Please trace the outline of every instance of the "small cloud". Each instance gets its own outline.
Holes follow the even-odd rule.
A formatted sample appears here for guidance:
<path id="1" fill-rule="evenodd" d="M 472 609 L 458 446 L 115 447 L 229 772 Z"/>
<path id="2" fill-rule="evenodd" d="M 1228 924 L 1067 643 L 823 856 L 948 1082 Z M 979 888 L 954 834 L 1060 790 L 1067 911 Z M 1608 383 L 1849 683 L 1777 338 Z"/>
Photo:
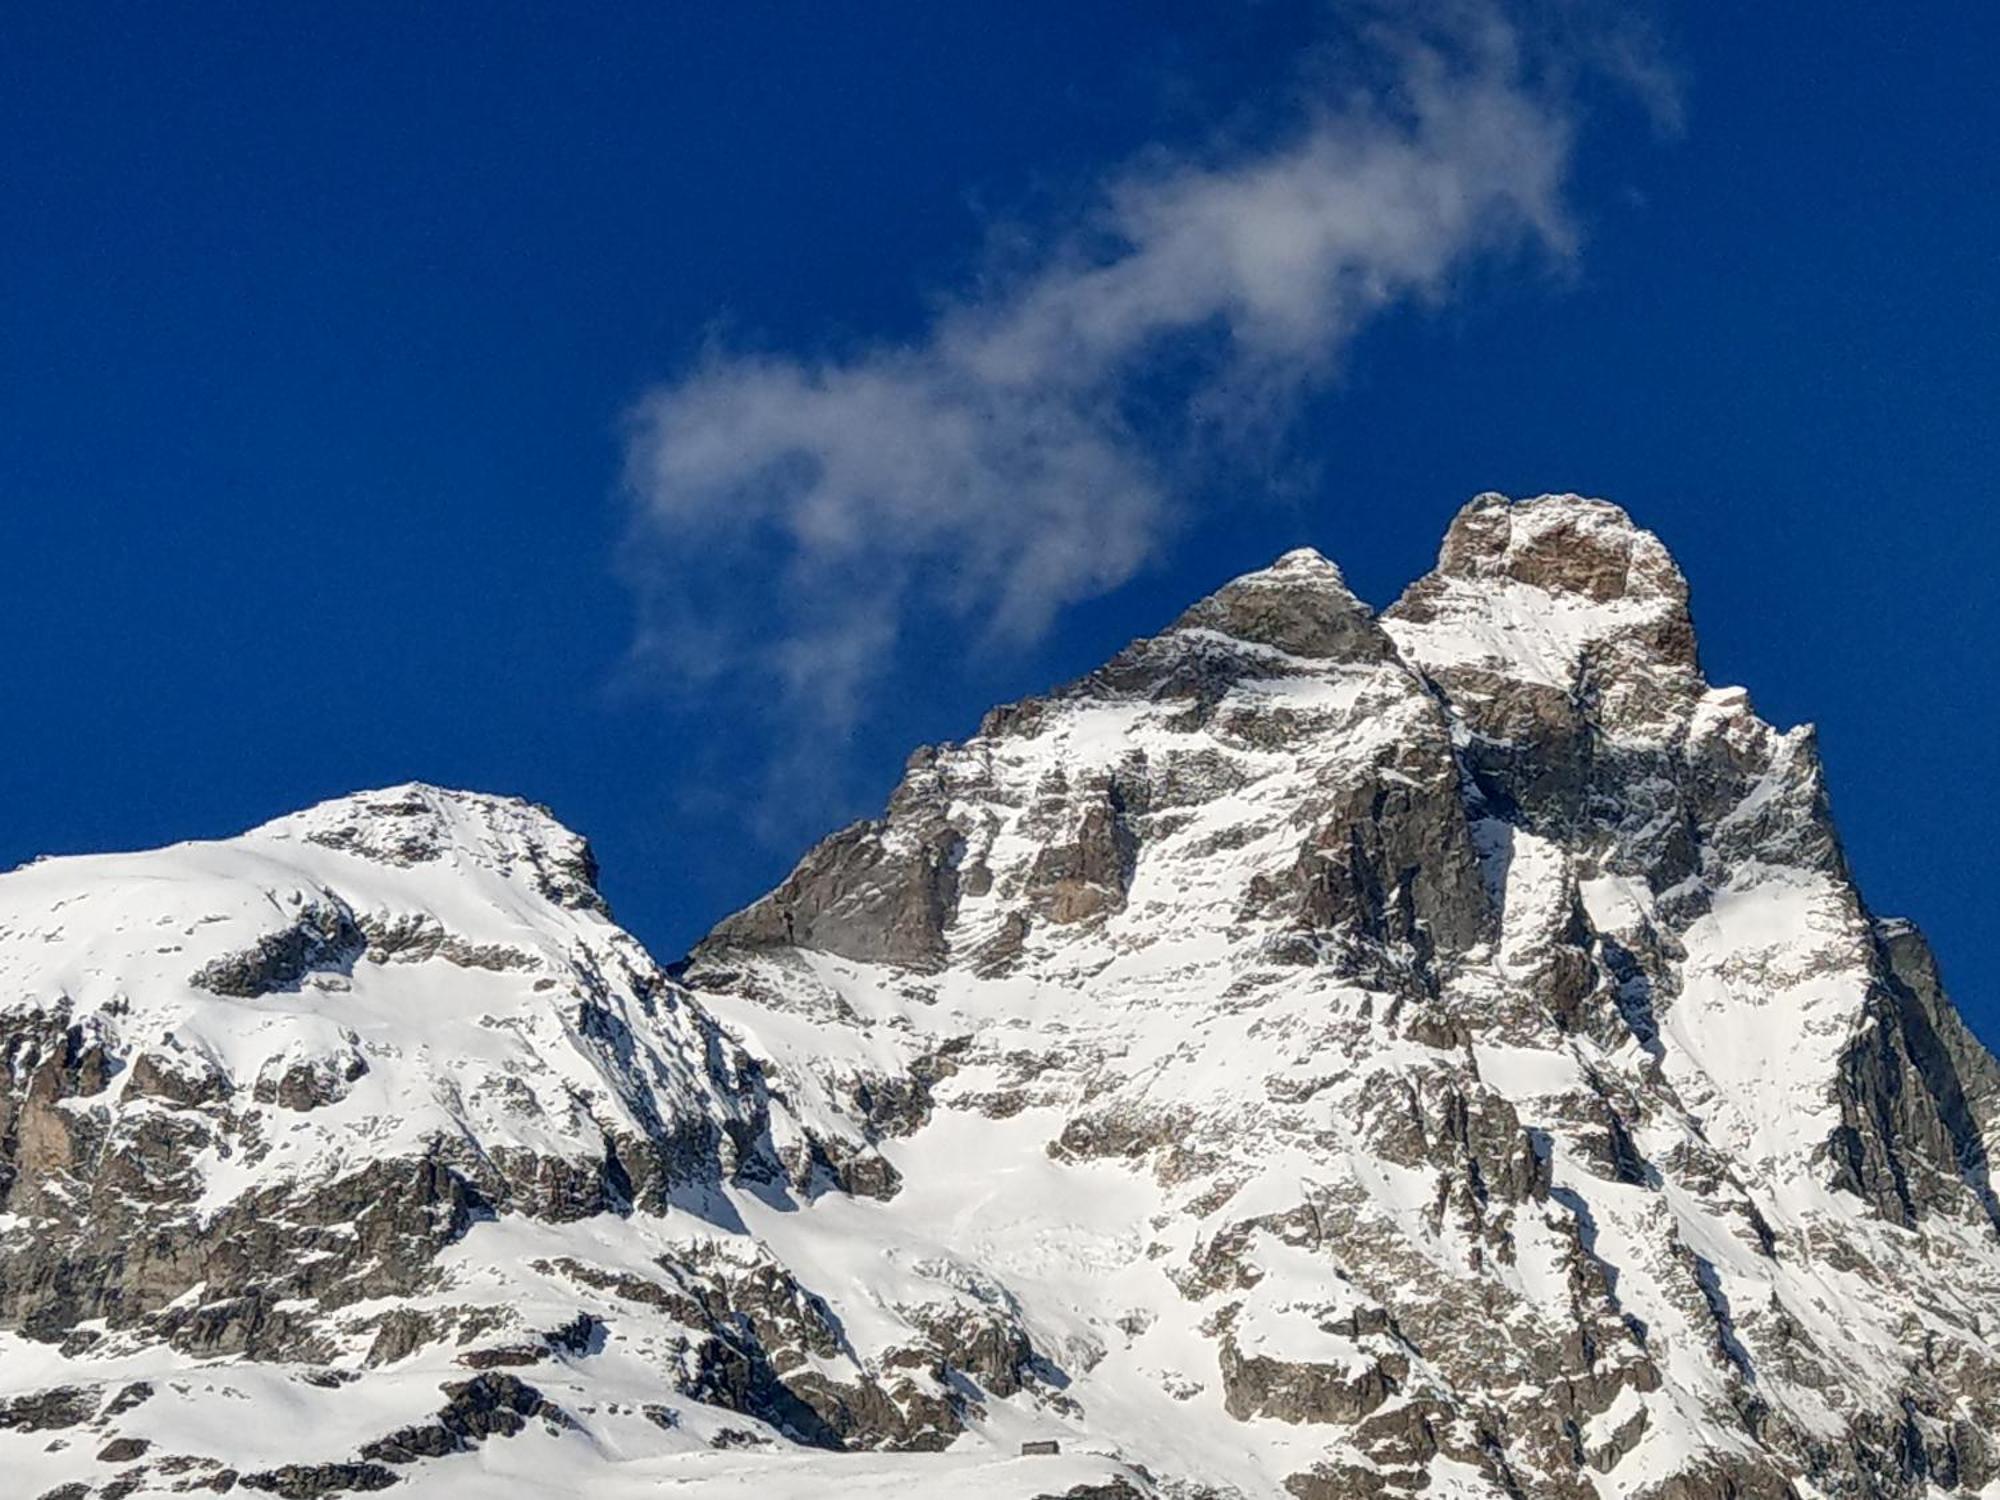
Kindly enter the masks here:
<path id="1" fill-rule="evenodd" d="M 1423 6 L 1426 25 L 1370 23 L 1369 71 L 1299 109 L 1291 128 L 1250 151 L 1150 155 L 1104 181 L 1090 214 L 1049 236 L 1046 254 L 942 303 L 921 336 L 825 359 L 712 346 L 678 379 L 644 394 L 630 414 L 626 477 L 635 517 L 625 568 L 642 606 L 638 657 L 689 681 L 745 672 L 816 724 L 847 723 L 913 618 L 946 619 L 988 642 L 1033 639 L 1064 607 L 1118 587 L 1157 556 L 1189 502 L 1176 461 L 1205 425 L 1282 430 L 1284 413 L 1333 374 L 1356 332 L 1396 303 L 1443 300 L 1470 261 L 1529 252 L 1555 264 L 1572 257 L 1578 240 L 1564 199 L 1574 121 L 1544 36 L 1531 43 L 1492 6 Z M 1591 35 L 1584 62 L 1642 84 L 1648 98 L 1672 97 L 1634 32 Z"/>

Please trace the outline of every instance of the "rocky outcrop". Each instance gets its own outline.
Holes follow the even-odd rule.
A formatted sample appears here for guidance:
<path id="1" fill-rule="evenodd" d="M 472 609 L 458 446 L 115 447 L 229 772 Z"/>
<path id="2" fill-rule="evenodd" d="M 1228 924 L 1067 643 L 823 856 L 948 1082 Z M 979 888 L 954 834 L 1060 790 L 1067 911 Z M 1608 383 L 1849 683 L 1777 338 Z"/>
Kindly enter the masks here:
<path id="1" fill-rule="evenodd" d="M 335 897 L 326 896 L 310 901 L 289 925 L 258 938 L 253 946 L 210 960 L 190 977 L 189 984 L 221 996 L 250 1000 L 296 986 L 313 971 L 345 973 L 363 949 L 364 939 L 351 911 Z"/>
<path id="2" fill-rule="evenodd" d="M 818 949 L 863 962 L 886 962 L 924 971 L 941 967 L 946 955 L 943 932 L 957 905 L 960 841 L 948 828 L 936 827 L 908 835 L 872 824 L 857 824 L 828 839 L 809 855 L 777 891 L 718 927 L 708 940 L 713 947 L 793 945 Z"/>
<path id="3" fill-rule="evenodd" d="M 1826 1147 L 1837 1185 L 1867 1200 L 1883 1217 L 1912 1228 L 1926 1216 L 1974 1213 L 2000 1230 L 2000 1199 L 1996 1199 L 1987 1143 L 2000 1124 L 2000 1065 L 1976 1040 L 1944 998 L 1929 947 L 1911 923 L 1877 923 L 1878 975 L 1865 1029 L 1845 1050 L 1839 1077 L 1841 1123 Z"/>
<path id="4" fill-rule="evenodd" d="M 404 1428 L 363 1445 L 359 1455 L 363 1461 L 405 1465 L 423 1458 L 436 1458 L 466 1450 L 492 1437 L 511 1437 L 523 1431 L 530 1419 L 541 1418 L 556 1430 L 571 1425 L 569 1417 L 535 1388 L 511 1374 L 487 1371 L 470 1380 L 443 1386 L 446 1402 L 432 1421 Z"/>
<path id="5" fill-rule="evenodd" d="M 0 1428 L 24 1432 L 34 1432 L 78 1426 L 90 1420 L 97 1412 L 99 1401 L 98 1393 L 87 1388 L 61 1387 L 13 1398 L 0 1404 Z"/>
<path id="6" fill-rule="evenodd" d="M 398 1482 L 399 1477 L 393 1470 L 373 1462 L 343 1463 L 287 1464 L 274 1469 L 244 1474 L 236 1481 L 246 1489 L 273 1493 L 283 1500 L 316 1500 L 320 1497 L 353 1492 L 371 1492 L 385 1489 Z"/>

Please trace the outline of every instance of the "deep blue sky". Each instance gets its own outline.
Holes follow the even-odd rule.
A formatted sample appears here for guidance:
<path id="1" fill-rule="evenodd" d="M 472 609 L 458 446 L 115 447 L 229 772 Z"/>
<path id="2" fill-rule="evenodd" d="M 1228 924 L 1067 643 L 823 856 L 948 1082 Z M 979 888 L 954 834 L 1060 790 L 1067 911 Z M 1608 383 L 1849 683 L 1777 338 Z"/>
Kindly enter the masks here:
<path id="1" fill-rule="evenodd" d="M 33 7 L 8 19 L 0 84 L 0 861 L 227 833 L 319 797 L 411 777 L 532 795 L 595 841 L 619 915 L 666 957 L 780 876 L 810 832 L 878 805 L 910 745 L 967 733 L 984 707 L 1074 675 L 1220 581 L 1301 542 L 1320 546 L 1379 604 L 1427 566 L 1449 514 L 1473 491 L 1575 489 L 1613 497 L 1666 537 L 1692 578 L 1707 665 L 1780 723 L 1817 720 L 1849 854 L 1874 905 L 1920 918 L 1975 1024 L 2000 1038 L 2000 999 L 1981 960 L 2000 874 L 1993 660 L 2000 152 L 2000 15 L 1977 7 L 1689 6 L 1662 16 L 1687 103 L 1684 135 L 1662 141 L 1636 109 L 1592 100 L 1570 198 L 1586 237 L 1573 271 L 1496 267 L 1443 306 L 1376 323 L 1292 434 L 1283 500 L 1263 472 L 1220 475 L 1163 563 L 1019 652 L 975 652 L 957 627 L 927 632 L 894 660 L 857 729 L 796 779 L 747 762 L 730 697 L 652 692 L 623 673 L 633 603 L 618 579 L 620 416 L 648 385 L 676 374 L 718 322 L 774 349 L 907 334 L 976 258 L 993 214 L 1032 216 L 1151 143 L 1184 144 L 1281 91 L 1314 27 L 1308 6 L 1000 5 Z"/>

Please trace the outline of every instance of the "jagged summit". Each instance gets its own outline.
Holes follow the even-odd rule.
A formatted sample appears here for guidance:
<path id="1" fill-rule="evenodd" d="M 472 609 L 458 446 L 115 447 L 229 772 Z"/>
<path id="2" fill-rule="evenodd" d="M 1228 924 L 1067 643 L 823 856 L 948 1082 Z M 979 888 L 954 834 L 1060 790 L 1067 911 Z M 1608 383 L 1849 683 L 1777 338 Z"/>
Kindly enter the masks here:
<path id="1" fill-rule="evenodd" d="M 1491 491 L 1475 497 L 1453 518 L 1441 548 L 1437 573 L 1449 577 L 1513 580 L 1557 593 L 1575 594 L 1599 603 L 1621 598 L 1665 596 L 1686 603 L 1687 584 L 1664 544 L 1612 502 L 1569 494 L 1547 494 L 1517 501 Z"/>
<path id="2" fill-rule="evenodd" d="M 1465 725 L 1496 749 L 1545 737 L 1562 725 L 1570 735 L 1605 734 L 1630 742 L 1665 743 L 1684 733 L 1707 687 L 1701 676 L 1685 578 L 1663 544 L 1614 504 L 1570 495 L 1551 495 L 1518 502 L 1484 493 L 1453 518 L 1434 570 L 1413 584 L 1381 618 L 1404 658 L 1447 691 Z"/>
<path id="3" fill-rule="evenodd" d="M 1348 588 L 1338 567 L 1313 549 L 1303 548 L 1286 553 L 1268 568 L 1243 575 L 1188 609 L 1169 629 L 1168 636 L 1207 631 L 1233 640 L 1306 658 L 1345 658 L 1379 655 L 1384 643 L 1370 611 Z"/>
<path id="4" fill-rule="evenodd" d="M 25 1494 L 275 1492 L 652 1494 L 663 1488 L 1000 1500 L 1906 1500 L 2000 1494 L 1999 1066 L 1964 1026 L 1915 927 L 1872 917 L 1842 859 L 1810 733 L 1776 729 L 1699 671 L 1684 579 L 1658 540 L 1602 500 L 1479 496 L 1450 525 L 1437 567 L 1378 617 L 1309 549 L 1230 582 L 1078 683 L 994 712 L 969 741 L 917 751 L 882 816 L 836 833 L 669 973 L 607 920 L 582 841 L 529 804 L 414 785 L 338 799 L 227 841 L 40 865 L 0 878 L 0 1463 Z"/>

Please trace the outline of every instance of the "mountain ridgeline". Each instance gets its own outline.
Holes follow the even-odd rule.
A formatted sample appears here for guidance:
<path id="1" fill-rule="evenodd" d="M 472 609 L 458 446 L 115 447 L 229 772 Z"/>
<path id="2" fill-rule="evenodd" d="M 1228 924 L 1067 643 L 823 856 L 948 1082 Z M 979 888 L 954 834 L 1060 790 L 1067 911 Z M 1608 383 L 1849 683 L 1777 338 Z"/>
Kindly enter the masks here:
<path id="1" fill-rule="evenodd" d="M 1700 670 L 1685 579 L 1659 540 L 1602 500 L 1483 496 L 1454 519 L 1434 570 L 1378 614 L 1311 550 L 1229 583 L 1077 683 L 993 711 L 966 742 L 917 750 L 881 818 L 839 830 L 670 968 L 613 924 L 586 844 L 530 803 L 414 785 L 338 799 L 224 841 L 36 863 L 0 878 L 0 1466 L 21 1496 L 691 1494 L 1342 1500 L 1818 1500 L 2000 1495 L 2000 1068 L 1954 1012 L 1920 932 L 1866 907 L 1843 859 L 1810 729 L 1777 730 Z"/>

